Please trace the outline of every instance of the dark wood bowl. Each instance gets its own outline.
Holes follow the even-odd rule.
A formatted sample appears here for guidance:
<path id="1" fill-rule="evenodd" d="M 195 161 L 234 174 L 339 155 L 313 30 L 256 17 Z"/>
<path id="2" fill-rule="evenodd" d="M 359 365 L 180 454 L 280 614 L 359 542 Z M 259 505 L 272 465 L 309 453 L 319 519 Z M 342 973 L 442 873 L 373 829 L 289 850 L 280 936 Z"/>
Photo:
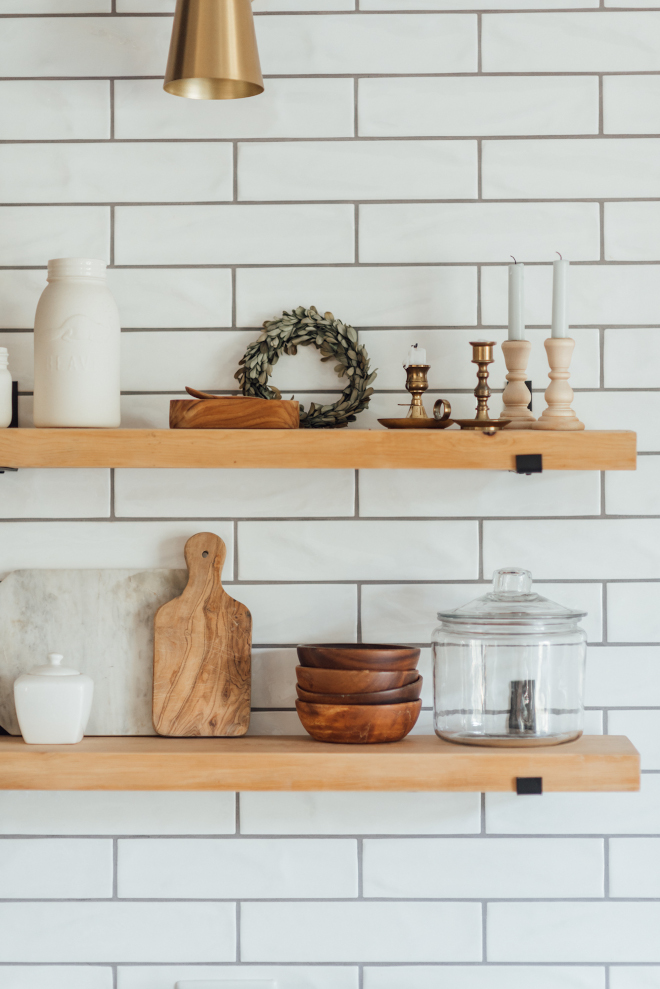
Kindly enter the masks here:
<path id="1" fill-rule="evenodd" d="M 351 705 L 382 705 L 400 703 L 420 699 L 423 680 L 421 676 L 416 680 L 405 686 L 389 690 L 365 693 L 342 693 L 338 694 L 311 692 L 296 686 L 298 698 L 304 702 L 316 704 Z"/>
<path id="2" fill-rule="evenodd" d="M 297 700 L 296 707 L 301 722 L 308 733 L 318 741 L 346 744 L 368 744 L 400 741 L 412 730 L 419 716 L 422 704 L 421 699 L 404 703 L 378 706 L 313 704 Z"/>
<path id="3" fill-rule="evenodd" d="M 417 670 L 401 671 L 335 670 L 297 666 L 296 671 L 298 685 L 304 690 L 316 693 L 349 694 L 383 691 L 402 687 L 415 681 L 419 675 Z"/>
<path id="4" fill-rule="evenodd" d="M 376 671 L 407 671 L 416 669 L 421 650 L 405 646 L 361 644 L 306 644 L 298 646 L 297 651 L 300 665 L 307 667 L 341 670 Z"/>

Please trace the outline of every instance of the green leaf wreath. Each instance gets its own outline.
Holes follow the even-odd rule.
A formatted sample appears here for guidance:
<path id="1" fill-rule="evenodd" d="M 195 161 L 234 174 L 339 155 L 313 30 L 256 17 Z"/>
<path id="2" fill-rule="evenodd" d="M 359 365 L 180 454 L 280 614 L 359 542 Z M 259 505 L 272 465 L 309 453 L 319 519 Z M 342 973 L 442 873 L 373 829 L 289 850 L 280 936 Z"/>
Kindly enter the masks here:
<path id="1" fill-rule="evenodd" d="M 243 395 L 268 399 L 281 399 L 281 391 L 267 383 L 281 354 L 296 355 L 298 346 L 314 345 L 322 353 L 322 362 L 336 360 L 335 370 L 340 378 L 347 377 L 349 381 L 339 400 L 331 405 L 318 406 L 312 403 L 307 411 L 300 405 L 300 428 L 341 428 L 356 420 L 357 414 L 368 407 L 373 390 L 370 386 L 376 377 L 376 371 L 370 372 L 370 362 L 364 345 L 359 344 L 356 330 L 327 312 L 321 315 L 314 306 L 307 309 L 301 306 L 290 312 L 284 311 L 280 318 L 265 322 L 263 332 L 248 348 L 235 375 Z"/>

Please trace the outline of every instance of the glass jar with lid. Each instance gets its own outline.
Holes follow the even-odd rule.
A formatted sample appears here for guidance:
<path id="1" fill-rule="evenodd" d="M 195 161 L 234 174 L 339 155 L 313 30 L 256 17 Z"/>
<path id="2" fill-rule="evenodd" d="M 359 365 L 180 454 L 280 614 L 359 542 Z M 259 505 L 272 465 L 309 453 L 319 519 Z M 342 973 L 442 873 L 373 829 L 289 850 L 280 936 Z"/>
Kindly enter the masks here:
<path id="1" fill-rule="evenodd" d="M 587 613 L 574 611 L 532 592 L 532 577 L 528 571 L 511 568 L 495 571 L 492 591 L 453 611 L 439 613 L 440 624 L 433 634 L 434 674 L 434 722 L 436 735 L 455 743 L 506 746 L 552 745 L 577 739 L 583 733 L 583 699 L 586 653 L 586 634 L 577 623 Z"/>

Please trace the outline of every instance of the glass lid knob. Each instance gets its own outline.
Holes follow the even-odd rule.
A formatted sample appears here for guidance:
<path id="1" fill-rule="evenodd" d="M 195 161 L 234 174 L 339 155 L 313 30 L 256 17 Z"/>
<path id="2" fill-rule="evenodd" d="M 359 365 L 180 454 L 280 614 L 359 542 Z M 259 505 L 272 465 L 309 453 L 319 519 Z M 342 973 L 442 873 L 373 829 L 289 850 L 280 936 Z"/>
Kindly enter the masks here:
<path id="1" fill-rule="evenodd" d="M 532 583 L 532 576 L 531 572 L 517 568 L 504 568 L 494 572 L 493 579 L 493 592 L 498 595 L 526 595 L 531 593 Z"/>

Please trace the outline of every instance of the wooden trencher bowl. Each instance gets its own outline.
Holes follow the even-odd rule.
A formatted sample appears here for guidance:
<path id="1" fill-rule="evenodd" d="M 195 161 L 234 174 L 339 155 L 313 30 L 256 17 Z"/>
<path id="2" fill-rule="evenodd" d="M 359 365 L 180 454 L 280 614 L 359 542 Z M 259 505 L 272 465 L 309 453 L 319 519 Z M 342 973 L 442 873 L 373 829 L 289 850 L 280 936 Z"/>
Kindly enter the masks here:
<path id="1" fill-rule="evenodd" d="M 222 587 L 221 575 L 226 555 L 226 547 L 222 539 L 211 533 L 199 533 L 189 539 L 184 549 L 189 572 L 188 583 L 181 596 L 163 605 L 155 615 L 153 710 L 154 728 L 158 734 L 175 737 L 190 736 L 211 736 L 228 737 L 244 735 L 248 731 L 250 714 L 251 641 L 252 619 L 247 607 L 231 598 Z"/>

